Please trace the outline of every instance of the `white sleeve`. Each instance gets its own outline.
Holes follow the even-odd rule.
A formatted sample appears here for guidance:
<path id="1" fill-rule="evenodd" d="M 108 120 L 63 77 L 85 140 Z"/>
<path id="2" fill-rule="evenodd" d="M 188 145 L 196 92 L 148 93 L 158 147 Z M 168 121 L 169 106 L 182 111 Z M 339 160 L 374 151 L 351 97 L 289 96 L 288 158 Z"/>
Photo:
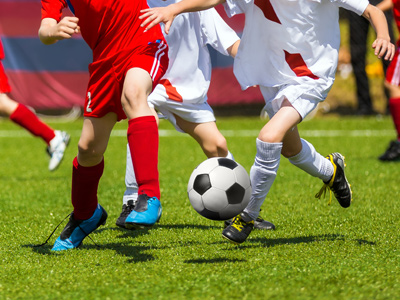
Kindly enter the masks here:
<path id="1" fill-rule="evenodd" d="M 337 2 L 340 7 L 344 7 L 343 8 L 354 12 L 361 16 L 363 14 L 369 3 L 369 1 L 367 0 L 329 0 L 332 2 Z"/>
<path id="2" fill-rule="evenodd" d="M 227 49 L 240 39 L 236 33 L 233 29 L 229 27 L 219 14 L 214 8 L 212 8 L 207 10 L 199 12 L 200 16 L 200 22 L 201 26 L 202 38 L 204 45 L 208 44 L 216 50 L 221 53 L 225 55 L 229 55 Z"/>
<path id="3" fill-rule="evenodd" d="M 228 16 L 231 17 L 237 14 L 245 13 L 246 10 L 249 5 L 250 4 L 254 1 L 252 0 L 225 0 L 227 1 L 223 3 L 223 5 Z"/>

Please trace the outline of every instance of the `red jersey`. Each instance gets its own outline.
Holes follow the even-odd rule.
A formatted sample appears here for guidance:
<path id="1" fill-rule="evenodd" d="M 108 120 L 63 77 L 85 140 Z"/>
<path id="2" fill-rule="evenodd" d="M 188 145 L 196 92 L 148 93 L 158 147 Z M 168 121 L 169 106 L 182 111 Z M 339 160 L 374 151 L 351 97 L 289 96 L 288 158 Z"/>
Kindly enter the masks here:
<path id="1" fill-rule="evenodd" d="M 148 8 L 146 0 L 98 0 L 94 1 L 90 0 L 42 0 L 42 18 L 54 18 L 58 23 L 61 19 L 63 9 L 69 7 L 72 13 L 78 18 L 82 36 L 93 52 L 93 61 L 107 58 L 122 50 L 130 49 L 141 44 L 145 45 L 149 42 L 157 40 L 161 40 L 165 42 L 160 25 L 156 26 L 145 33 L 144 28 L 140 26 L 142 21 L 138 18 L 142 9 Z"/>

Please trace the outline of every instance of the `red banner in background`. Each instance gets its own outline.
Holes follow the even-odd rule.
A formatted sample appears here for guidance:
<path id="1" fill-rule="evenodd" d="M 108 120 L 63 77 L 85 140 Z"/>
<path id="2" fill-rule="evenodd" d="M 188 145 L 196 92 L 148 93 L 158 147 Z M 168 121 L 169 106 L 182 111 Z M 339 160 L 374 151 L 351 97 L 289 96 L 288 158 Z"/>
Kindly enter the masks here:
<path id="1" fill-rule="evenodd" d="M 88 72 L 87 68 L 92 59 L 91 50 L 80 37 L 69 40 L 65 40 L 49 46 L 43 45 L 39 40 L 37 34 L 40 25 L 41 5 L 39 0 L 0 0 L 0 37 L 4 45 L 5 58 L 2 62 L 12 88 L 11 97 L 19 102 L 37 109 L 64 109 L 83 105 L 88 79 Z M 257 87 L 242 91 L 232 71 L 233 59 L 222 55 L 210 47 L 213 68 L 212 77 L 208 98 L 210 105 L 215 106 L 237 105 L 263 103 L 263 99 Z M 244 22 L 244 15 L 240 15 L 233 18 L 228 18 L 220 5 L 217 9 L 226 22 L 241 35 Z"/>

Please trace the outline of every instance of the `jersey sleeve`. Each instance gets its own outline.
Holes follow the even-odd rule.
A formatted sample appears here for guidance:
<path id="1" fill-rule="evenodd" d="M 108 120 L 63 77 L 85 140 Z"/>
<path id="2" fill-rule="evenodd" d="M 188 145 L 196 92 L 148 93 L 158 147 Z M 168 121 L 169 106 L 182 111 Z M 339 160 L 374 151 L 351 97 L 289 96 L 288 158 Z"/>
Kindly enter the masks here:
<path id="1" fill-rule="evenodd" d="M 344 7 L 343 8 L 354 12 L 361 16 L 363 14 L 369 3 L 369 1 L 367 0 L 329 0 L 332 2 L 337 2 L 340 7 Z"/>
<path id="2" fill-rule="evenodd" d="M 66 1 L 62 0 L 41 0 L 41 6 L 42 4 L 41 13 L 41 17 L 42 19 L 46 18 L 50 18 L 55 19 L 58 23 L 61 19 L 62 15 L 62 10 L 67 7 L 67 5 Z"/>
<path id="3" fill-rule="evenodd" d="M 207 10 L 199 12 L 200 16 L 201 23 L 201 27 L 203 43 L 212 46 L 216 50 L 221 53 L 225 55 L 229 55 L 227 49 L 240 39 L 236 33 L 233 29 L 229 27 L 219 14 L 214 8 L 212 8 Z"/>
<path id="4" fill-rule="evenodd" d="M 247 8 L 251 6 L 253 0 L 225 0 L 227 1 L 223 3 L 224 8 L 228 16 L 231 17 L 238 14 L 245 13 L 247 9 Z"/>

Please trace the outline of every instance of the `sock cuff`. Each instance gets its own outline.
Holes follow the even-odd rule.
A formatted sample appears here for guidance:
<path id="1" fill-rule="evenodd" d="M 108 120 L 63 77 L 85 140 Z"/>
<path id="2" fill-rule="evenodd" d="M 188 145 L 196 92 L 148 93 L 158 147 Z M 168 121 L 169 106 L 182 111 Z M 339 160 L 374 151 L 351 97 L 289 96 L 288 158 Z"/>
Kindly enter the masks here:
<path id="1" fill-rule="evenodd" d="M 257 154 L 257 155 L 261 155 L 261 157 L 271 158 L 269 157 L 275 158 L 278 154 L 280 155 L 282 148 L 283 144 L 282 142 L 276 143 L 272 143 L 264 142 L 257 138 L 256 140 Z"/>
<path id="2" fill-rule="evenodd" d="M 301 139 L 302 148 L 299 153 L 293 156 L 288 158 L 290 160 L 288 161 L 295 162 L 300 161 L 302 160 L 305 153 L 309 153 L 306 148 L 310 148 L 309 143 L 305 140 L 301 138 L 300 141 Z"/>
<path id="3" fill-rule="evenodd" d="M 25 111 L 30 110 L 24 105 L 19 103 L 17 107 L 14 111 L 10 116 L 9 118 L 13 121 L 15 121 L 19 119 L 24 116 Z"/>
<path id="4" fill-rule="evenodd" d="M 228 150 L 228 153 L 226 157 L 227 158 L 234 160 L 235 160 L 231 152 Z"/>
<path id="5" fill-rule="evenodd" d="M 77 157 L 75 157 L 73 161 L 73 168 L 80 171 L 80 174 L 82 174 L 85 176 L 91 176 L 96 175 L 97 177 L 100 172 L 100 178 L 102 174 L 104 169 L 104 157 L 103 159 L 100 163 L 94 166 L 90 166 L 88 167 L 80 165 L 77 159 Z"/>
<path id="6" fill-rule="evenodd" d="M 143 116 L 132 119 L 131 118 L 128 122 L 129 125 L 133 125 L 142 123 L 147 122 L 152 122 L 152 121 L 156 122 L 156 120 L 154 116 L 152 115 L 148 115 L 150 116 Z"/>

